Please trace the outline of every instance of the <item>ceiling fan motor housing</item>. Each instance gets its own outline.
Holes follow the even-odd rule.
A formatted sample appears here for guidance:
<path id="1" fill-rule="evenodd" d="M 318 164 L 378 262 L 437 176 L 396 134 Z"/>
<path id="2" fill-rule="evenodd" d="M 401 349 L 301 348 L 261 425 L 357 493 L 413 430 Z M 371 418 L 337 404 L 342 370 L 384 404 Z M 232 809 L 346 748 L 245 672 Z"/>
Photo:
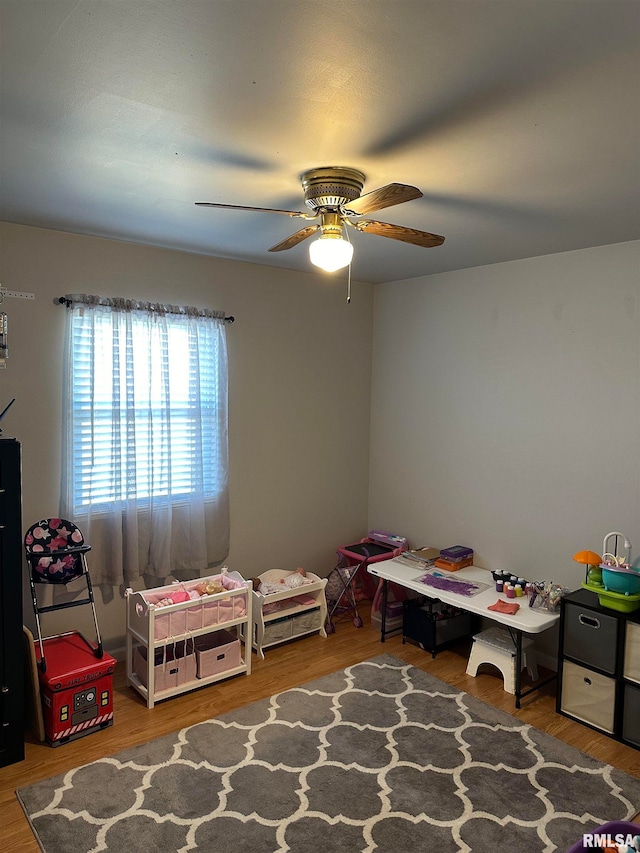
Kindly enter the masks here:
<path id="1" fill-rule="evenodd" d="M 301 179 L 304 195 L 305 204 L 314 211 L 322 208 L 336 209 L 355 199 L 360 197 L 365 180 L 365 175 L 360 171 L 346 167 L 337 167 L 324 167 L 310 170 L 302 174 Z"/>

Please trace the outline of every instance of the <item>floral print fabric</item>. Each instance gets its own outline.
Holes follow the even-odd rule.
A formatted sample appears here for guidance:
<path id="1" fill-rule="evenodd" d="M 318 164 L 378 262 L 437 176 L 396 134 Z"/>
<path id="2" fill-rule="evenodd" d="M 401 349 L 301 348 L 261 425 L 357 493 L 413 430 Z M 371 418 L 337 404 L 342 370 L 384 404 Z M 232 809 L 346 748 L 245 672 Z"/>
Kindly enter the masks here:
<path id="1" fill-rule="evenodd" d="M 53 518 L 40 521 L 30 527 L 25 536 L 25 549 L 33 580 L 42 583 L 66 583 L 84 573 L 80 552 L 74 551 L 78 547 L 84 545 L 84 538 L 75 524 L 64 519 Z M 43 555 L 37 560 L 37 554 Z"/>

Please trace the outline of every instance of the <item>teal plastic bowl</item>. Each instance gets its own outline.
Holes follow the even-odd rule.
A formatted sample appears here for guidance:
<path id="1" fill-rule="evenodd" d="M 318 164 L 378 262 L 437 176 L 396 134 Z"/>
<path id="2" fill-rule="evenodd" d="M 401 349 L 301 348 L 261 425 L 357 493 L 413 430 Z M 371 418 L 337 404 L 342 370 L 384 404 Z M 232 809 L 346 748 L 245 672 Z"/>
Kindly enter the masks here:
<path id="1" fill-rule="evenodd" d="M 621 567 L 602 567 L 602 572 L 603 582 L 605 589 L 615 592 L 627 595 L 633 595 L 640 592 L 640 572 L 635 570 Z"/>

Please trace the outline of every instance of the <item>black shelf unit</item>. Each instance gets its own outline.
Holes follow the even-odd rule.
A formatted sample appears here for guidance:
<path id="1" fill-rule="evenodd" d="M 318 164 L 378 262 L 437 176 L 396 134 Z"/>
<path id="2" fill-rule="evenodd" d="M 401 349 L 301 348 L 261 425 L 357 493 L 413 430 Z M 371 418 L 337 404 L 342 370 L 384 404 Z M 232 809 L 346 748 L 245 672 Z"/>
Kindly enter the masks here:
<path id="1" fill-rule="evenodd" d="M 0 767 L 24 760 L 24 691 L 22 605 L 22 523 L 21 500 L 21 449 L 18 440 L 0 437 Z"/>
<path id="2" fill-rule="evenodd" d="M 563 598 L 561 614 L 558 677 L 559 684 L 556 707 L 557 712 L 640 750 L 640 610 L 628 613 L 601 606 L 597 594 L 585 589 L 580 589 Z"/>

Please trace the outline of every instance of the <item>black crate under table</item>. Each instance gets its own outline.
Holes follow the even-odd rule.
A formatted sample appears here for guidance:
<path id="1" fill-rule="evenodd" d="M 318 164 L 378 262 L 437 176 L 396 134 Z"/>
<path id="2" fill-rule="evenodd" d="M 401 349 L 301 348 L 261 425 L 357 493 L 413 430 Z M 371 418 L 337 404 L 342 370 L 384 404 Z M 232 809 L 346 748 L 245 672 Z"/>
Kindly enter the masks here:
<path id="1" fill-rule="evenodd" d="M 451 642 L 469 636 L 477 630 L 477 619 L 472 613 L 452 607 L 435 600 L 421 596 L 403 601 L 403 632 L 402 639 L 403 645 L 407 639 L 417 642 L 420 647 L 431 652 L 434 659 L 439 650 Z"/>

